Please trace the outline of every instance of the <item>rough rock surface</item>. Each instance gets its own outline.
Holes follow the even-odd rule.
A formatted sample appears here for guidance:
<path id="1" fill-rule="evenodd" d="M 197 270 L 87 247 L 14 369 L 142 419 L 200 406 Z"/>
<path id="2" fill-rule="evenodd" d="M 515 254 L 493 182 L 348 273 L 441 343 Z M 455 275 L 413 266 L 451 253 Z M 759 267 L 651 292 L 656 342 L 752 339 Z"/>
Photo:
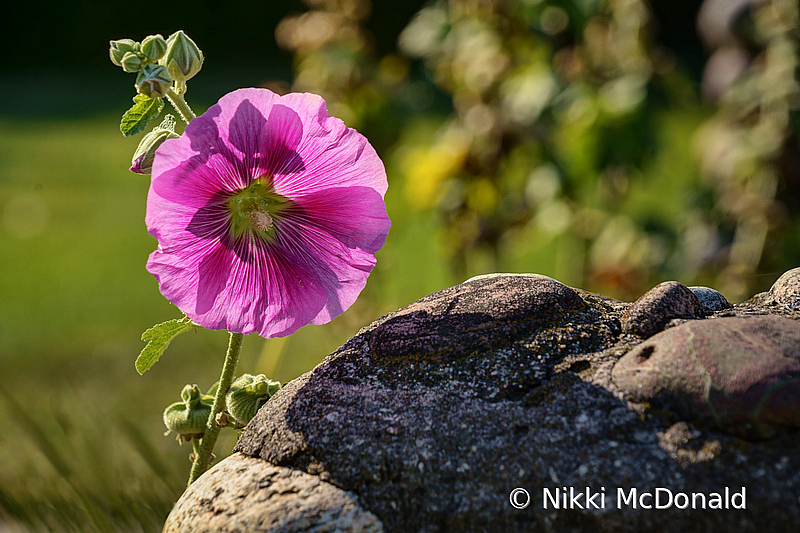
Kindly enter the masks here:
<path id="1" fill-rule="evenodd" d="M 772 286 L 768 294 L 768 301 L 771 303 L 776 303 L 794 311 L 800 311 L 800 268 L 795 268 L 784 273 Z"/>
<path id="2" fill-rule="evenodd" d="M 354 495 L 299 470 L 275 466 L 263 461 L 239 454 L 233 454 L 207 472 L 186 491 L 172 512 L 172 519 L 165 528 L 164 532 L 190 531 L 194 533 L 211 533 L 221 531 L 255 532 L 260 531 L 307 531 L 312 532 L 357 531 L 375 533 L 384 531 L 382 524 L 375 516 L 362 508 Z"/>
<path id="3" fill-rule="evenodd" d="M 675 281 L 668 281 L 660 284 L 648 291 L 631 305 L 626 311 L 622 319 L 622 328 L 624 332 L 635 334 L 644 337 L 649 337 L 662 329 L 672 318 L 697 318 L 703 315 L 703 307 L 697 296 L 688 288 L 682 284 Z"/>
<path id="4" fill-rule="evenodd" d="M 730 308 L 733 306 L 719 291 L 708 287 L 700 286 L 687 287 L 698 299 L 701 305 L 702 309 L 704 315 L 709 315 L 715 312 Z"/>
<path id="5" fill-rule="evenodd" d="M 701 321 L 690 321 L 655 335 L 626 354 L 615 364 L 612 374 L 614 382 L 629 393 L 630 400 L 640 402 L 649 401 L 685 414 L 707 417 L 725 430 L 753 438 L 771 436 L 781 426 L 800 427 L 800 327 L 796 321 L 774 316 L 730 317 Z"/>
<path id="6" fill-rule="evenodd" d="M 793 336 L 800 326 L 800 313 L 766 293 L 701 320 L 685 319 L 704 315 L 696 297 L 681 284 L 678 299 L 689 313 L 655 299 L 639 308 L 568 287 L 544 276 L 495 275 L 477 278 L 436 293 L 373 322 L 315 368 L 278 391 L 244 430 L 233 456 L 202 477 L 184 495 L 167 521 L 166 531 L 199 531 L 214 517 L 216 531 L 305 531 L 301 521 L 272 524 L 289 507 L 315 524 L 331 510 L 328 498 L 302 497 L 310 491 L 331 489 L 344 511 L 331 517 L 327 531 L 360 531 L 374 526 L 372 515 L 386 531 L 765 531 L 800 527 L 800 431 L 778 424 L 771 439 L 746 440 L 736 435 L 736 424 L 710 424 L 695 412 L 635 401 L 613 378 L 615 364 L 650 335 L 725 317 L 746 321 L 766 315 L 782 316 Z M 702 493 L 707 508 L 644 509 L 658 492 L 661 503 L 700 502 Z M 511 505 L 510 494 L 516 487 L 528 490 L 530 504 L 521 510 Z M 296 485 L 288 491 L 279 488 L 287 475 Z M 757 386 L 765 385 L 759 373 L 746 373 Z M 632 324 L 632 316 L 649 322 L 645 329 Z M 800 408 L 790 400 L 785 409 L 795 414 Z M 633 327 L 622 329 L 623 316 Z"/>
<path id="7" fill-rule="evenodd" d="M 423 357 L 448 359 L 462 352 L 487 350 L 504 345 L 538 325 L 544 325 L 556 321 L 566 312 L 581 309 L 586 306 L 576 292 L 563 284 L 544 276 L 518 276 L 485 276 L 471 280 L 464 284 L 445 289 L 423 298 L 395 313 L 375 330 L 370 339 L 370 349 L 377 357 L 390 356 L 394 357 L 415 355 Z"/>

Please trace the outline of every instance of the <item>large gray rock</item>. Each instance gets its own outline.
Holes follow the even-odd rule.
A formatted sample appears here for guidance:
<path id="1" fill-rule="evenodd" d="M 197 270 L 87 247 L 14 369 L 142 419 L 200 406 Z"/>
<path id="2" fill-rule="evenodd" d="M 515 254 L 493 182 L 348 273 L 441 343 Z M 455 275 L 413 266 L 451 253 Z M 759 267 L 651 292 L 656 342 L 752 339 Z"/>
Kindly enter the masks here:
<path id="1" fill-rule="evenodd" d="M 621 321 L 629 305 L 573 289 L 543 276 L 496 276 L 480 277 L 433 294 L 368 326 L 313 370 L 284 386 L 260 411 L 241 436 L 234 456 L 221 462 L 224 475 L 210 471 L 186 492 L 166 523 L 168 531 L 199 531 L 214 514 L 216 531 L 304 531 L 308 523 L 328 532 L 370 530 L 378 525 L 388 531 L 693 531 L 790 529 L 800 527 L 800 435 L 795 429 L 778 429 L 771 440 L 746 441 L 689 412 L 671 410 L 636 401 L 612 379 L 615 362 L 643 341 L 642 330 L 622 332 Z M 797 326 L 800 314 L 784 306 L 768 306 L 762 298 L 713 314 L 709 321 L 723 316 L 780 314 Z M 658 495 L 660 503 L 705 502 L 706 509 L 642 509 L 656 500 L 643 494 Z M 275 523 L 270 517 L 281 516 L 289 506 L 309 519 Z M 667 313 L 659 312 L 646 329 L 680 326 L 681 320 L 663 321 Z M 287 496 L 272 471 L 292 478 L 294 496 Z M 321 525 L 331 509 L 330 501 L 341 501 L 347 512 L 331 515 L 327 530 Z M 337 500 L 304 496 L 316 490 L 328 490 Z M 521 510 L 511 505 L 527 501 L 517 487 L 529 491 L 529 505 Z M 222 499 L 233 503 L 217 506 L 207 503 Z M 249 489 L 262 496 L 249 499 Z"/>

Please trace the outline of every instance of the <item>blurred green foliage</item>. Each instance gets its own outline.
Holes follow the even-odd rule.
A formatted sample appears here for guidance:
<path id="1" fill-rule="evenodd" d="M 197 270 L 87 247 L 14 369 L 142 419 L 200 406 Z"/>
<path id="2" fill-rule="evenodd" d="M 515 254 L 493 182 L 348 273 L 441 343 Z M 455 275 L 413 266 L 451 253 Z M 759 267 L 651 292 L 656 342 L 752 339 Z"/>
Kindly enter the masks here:
<path id="1" fill-rule="evenodd" d="M 390 20 L 388 3 L 370 4 L 368 0 L 306 0 L 308 10 L 285 16 L 275 30 L 276 42 L 294 57 L 294 81 L 265 81 L 274 90 L 309 90 L 327 98 L 330 112 L 367 135 L 385 160 L 390 184 L 386 202 L 393 226 L 364 294 L 348 312 L 326 326 L 308 326 L 286 339 L 246 338 L 239 369 L 286 382 L 306 371 L 371 320 L 436 290 L 489 271 L 538 272 L 571 285 L 630 300 L 666 278 L 715 287 L 735 302 L 767 287 L 782 271 L 800 264 L 800 153 L 798 149 L 798 18 L 796 1 L 704 0 L 697 23 L 706 54 L 700 58 L 666 23 L 665 10 L 692 18 L 679 28 L 694 28 L 696 14 L 675 5 L 631 0 L 440 0 L 429 3 L 412 18 L 391 21 L 403 33 L 394 47 L 374 20 Z M 164 436 L 161 413 L 187 382 L 206 388 L 215 381 L 227 338 L 222 332 L 192 331 L 176 339 L 162 359 L 142 377 L 133 369 L 142 330 L 181 314 L 161 297 L 144 264 L 155 243 L 143 226 L 148 181 L 125 170 L 138 141 L 120 136 L 117 115 L 67 121 L 41 120 L 0 119 L 0 426 L 0 528 L 64 531 L 157 531 L 187 479 L 189 449 Z M 64 107 L 64 95 L 44 98 L 44 86 L 26 82 L 24 92 L 49 110 Z M 233 91 L 252 71 L 245 76 L 209 76 L 208 86 Z M 211 102 L 201 78 L 188 96 L 198 113 Z M 98 38 L 97 54 L 104 59 L 108 39 L 177 29 L 172 26 Z M 224 56 L 187 27 L 212 62 Z M 231 431 L 217 446 L 218 456 L 226 456 L 236 438 Z M 13 76 L 0 79 L 0 91 L 21 85 Z M 247 24 L 248 47 L 261 46 Z"/>
<path id="2" fill-rule="evenodd" d="M 798 112 L 798 5 L 792 0 L 722 2 L 707 0 L 699 27 L 711 57 L 702 81 L 681 65 L 679 54 L 657 40 L 658 21 L 647 2 L 640 0 L 440 0 L 427 4 L 402 31 L 396 52 L 378 55 L 365 25 L 370 9 L 369 0 L 308 0 L 309 12 L 284 18 L 276 32 L 277 43 L 294 54 L 296 75 L 292 89 L 314 91 L 327 97 L 333 112 L 377 142 L 387 155 L 391 184 L 405 189 L 406 208 L 412 212 L 436 211 L 438 219 L 436 238 L 449 259 L 451 270 L 461 277 L 496 270 L 542 272 L 573 285 L 629 300 L 656 283 L 668 279 L 712 285 L 737 302 L 769 284 L 771 273 L 798 264 Z M 718 48 L 741 59 L 738 66 L 719 62 Z"/>

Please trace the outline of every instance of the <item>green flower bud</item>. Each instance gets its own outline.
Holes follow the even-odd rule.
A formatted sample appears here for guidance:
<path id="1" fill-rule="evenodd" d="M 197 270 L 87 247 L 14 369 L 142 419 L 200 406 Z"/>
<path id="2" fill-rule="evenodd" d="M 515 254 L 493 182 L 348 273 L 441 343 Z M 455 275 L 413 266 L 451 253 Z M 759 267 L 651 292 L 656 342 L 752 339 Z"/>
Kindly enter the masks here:
<path id="1" fill-rule="evenodd" d="M 169 74 L 173 80 L 180 82 L 185 82 L 190 79 L 199 72 L 202 66 L 204 58 L 202 53 L 195 43 L 182 31 L 178 31 L 170 35 L 167 41 L 167 49 L 165 54 L 158 63 L 167 67 Z"/>
<path id="2" fill-rule="evenodd" d="M 172 115 L 166 115 L 161 124 L 144 136 L 132 158 L 132 165 L 129 169 L 133 172 L 141 174 L 150 174 L 155 157 L 155 153 L 158 148 L 165 140 L 180 137 L 174 130 L 176 121 Z"/>
<path id="3" fill-rule="evenodd" d="M 202 396 L 197 385 L 189 385 L 187 384 L 182 390 L 180 395 L 183 402 L 194 406 L 195 405 L 202 401 Z"/>
<path id="4" fill-rule="evenodd" d="M 130 73 L 137 73 L 141 69 L 142 63 L 142 59 L 137 53 L 133 52 L 126 52 L 122 58 L 120 64 L 124 71 Z"/>
<path id="5" fill-rule="evenodd" d="M 155 62 L 162 58 L 166 52 L 167 48 L 166 40 L 159 34 L 151 35 L 145 38 L 141 43 L 141 50 L 148 61 Z"/>
<path id="6" fill-rule="evenodd" d="M 269 380 L 263 373 L 256 376 L 245 374 L 233 382 L 226 398 L 229 413 L 242 425 L 247 424 L 272 395 L 278 391 L 281 386 L 280 382 Z"/>
<path id="7" fill-rule="evenodd" d="M 136 82 L 136 88 L 139 93 L 152 98 L 163 98 L 171 88 L 172 82 L 166 68 L 160 65 L 146 64 L 139 72 Z"/>
<path id="8" fill-rule="evenodd" d="M 201 394 L 197 385 L 186 385 L 181 393 L 182 400 L 167 407 L 163 415 L 163 420 L 167 428 L 189 440 L 193 438 L 200 438 L 204 434 L 207 422 L 211 412 L 212 400 Z"/>
<path id="9" fill-rule="evenodd" d="M 110 41 L 110 47 L 109 51 L 111 62 L 118 66 L 122 66 L 122 59 L 127 52 L 134 52 L 136 43 L 130 39 L 120 39 L 122 40 Z"/>

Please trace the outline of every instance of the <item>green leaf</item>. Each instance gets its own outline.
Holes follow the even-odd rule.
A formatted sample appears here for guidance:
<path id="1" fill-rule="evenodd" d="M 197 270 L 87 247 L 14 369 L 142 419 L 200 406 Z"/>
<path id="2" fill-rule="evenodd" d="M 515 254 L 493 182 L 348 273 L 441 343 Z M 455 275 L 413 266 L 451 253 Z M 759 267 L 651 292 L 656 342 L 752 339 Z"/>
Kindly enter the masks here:
<path id="1" fill-rule="evenodd" d="M 134 105 L 123 115 L 120 126 L 120 130 L 124 136 L 130 136 L 135 135 L 143 131 L 149 123 L 159 115 L 164 106 L 163 100 L 159 98 L 152 98 L 148 96 L 137 94 L 133 99 Z"/>
<path id="2" fill-rule="evenodd" d="M 186 331 L 190 328 L 196 326 L 187 316 L 180 319 L 174 319 L 157 325 L 145 331 L 142 335 L 142 341 L 149 341 L 137 358 L 135 364 L 136 369 L 140 375 L 153 366 L 159 359 L 174 338 L 178 335 Z"/>

